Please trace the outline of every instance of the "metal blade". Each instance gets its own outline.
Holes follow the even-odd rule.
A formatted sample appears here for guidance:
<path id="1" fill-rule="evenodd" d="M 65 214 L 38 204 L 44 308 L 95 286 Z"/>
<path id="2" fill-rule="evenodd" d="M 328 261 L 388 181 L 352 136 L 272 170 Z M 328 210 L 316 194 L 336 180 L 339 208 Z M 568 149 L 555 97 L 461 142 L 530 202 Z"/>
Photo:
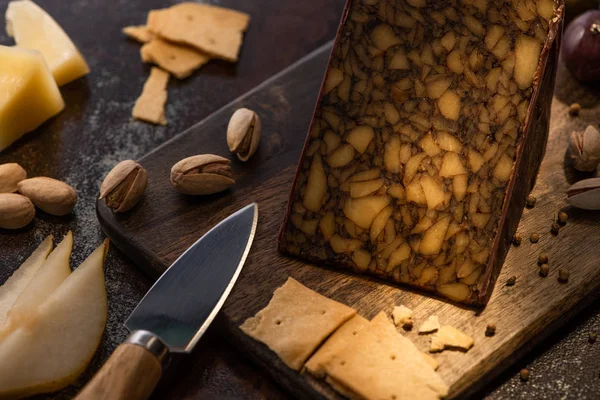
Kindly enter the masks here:
<path id="1" fill-rule="evenodd" d="M 158 336 L 169 348 L 170 352 L 190 352 L 213 320 L 230 292 L 239 274 L 249 252 L 256 230 L 258 214 L 258 206 L 254 203 L 238 211 L 219 223 L 195 243 L 174 262 L 151 288 L 124 324 L 130 331 L 147 330 Z"/>

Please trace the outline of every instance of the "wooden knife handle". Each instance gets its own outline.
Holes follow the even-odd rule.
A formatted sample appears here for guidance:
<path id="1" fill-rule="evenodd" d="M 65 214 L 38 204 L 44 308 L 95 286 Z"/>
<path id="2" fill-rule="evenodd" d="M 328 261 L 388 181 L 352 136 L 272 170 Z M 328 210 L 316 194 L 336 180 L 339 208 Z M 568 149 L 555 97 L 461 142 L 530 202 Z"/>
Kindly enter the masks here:
<path id="1" fill-rule="evenodd" d="M 145 400 L 151 395 L 161 376 L 162 370 L 161 364 L 155 355 L 145 348 L 134 344 L 124 343 L 119 346 L 100 370 L 75 398 L 77 400 Z"/>

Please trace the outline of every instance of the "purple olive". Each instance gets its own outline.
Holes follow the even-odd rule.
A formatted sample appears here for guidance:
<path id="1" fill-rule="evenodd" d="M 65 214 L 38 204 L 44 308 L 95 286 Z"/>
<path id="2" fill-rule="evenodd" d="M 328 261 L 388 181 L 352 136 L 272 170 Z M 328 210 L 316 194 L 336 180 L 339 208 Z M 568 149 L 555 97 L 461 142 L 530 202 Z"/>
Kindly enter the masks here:
<path id="1" fill-rule="evenodd" d="M 562 56 L 566 65 L 576 79 L 585 82 L 600 81 L 600 10 L 589 10 L 576 18 L 569 24 L 565 32 L 562 48 Z"/>

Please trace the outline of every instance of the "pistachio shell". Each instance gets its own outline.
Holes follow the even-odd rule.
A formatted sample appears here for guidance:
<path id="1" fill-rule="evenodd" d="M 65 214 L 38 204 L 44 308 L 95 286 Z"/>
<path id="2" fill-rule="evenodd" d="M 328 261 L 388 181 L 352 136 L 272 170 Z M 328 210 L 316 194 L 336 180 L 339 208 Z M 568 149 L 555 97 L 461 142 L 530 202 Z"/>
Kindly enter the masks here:
<path id="1" fill-rule="evenodd" d="M 217 193 L 225 190 L 232 186 L 235 182 L 232 176 L 229 160 L 219 156 L 210 154 L 189 157 L 180 161 L 173 166 L 171 172 L 171 182 L 174 188 L 180 193 L 194 195 L 207 195 Z"/>
<path id="2" fill-rule="evenodd" d="M 244 108 L 240 108 L 234 112 L 230 120 L 227 131 L 227 142 L 230 151 L 236 154 L 241 161 L 247 161 L 257 150 L 261 135 L 261 124 L 260 119 L 254 111 Z"/>
<path id="3" fill-rule="evenodd" d="M 0 228 L 9 229 L 17 229 L 22 228 L 29 224 L 33 219 L 35 215 L 35 209 L 31 201 L 26 197 L 19 194 L 7 193 L 0 193 Z"/>
<path id="4" fill-rule="evenodd" d="M 600 132 L 595 127 L 590 125 L 582 132 L 572 132 L 569 141 L 570 156 L 573 162 L 575 169 L 582 171 L 594 171 L 600 163 Z"/>
<path id="5" fill-rule="evenodd" d="M 71 186 L 61 181 L 45 177 L 37 177 L 21 181 L 18 185 L 18 192 L 29 198 L 34 205 L 49 214 L 59 216 L 66 215 L 72 211 L 77 201 L 77 193 Z"/>
<path id="6" fill-rule="evenodd" d="M 567 190 L 567 202 L 572 205 L 579 208 L 589 210 L 600 210 L 600 178 L 592 178 L 577 182 Z"/>
<path id="7" fill-rule="evenodd" d="M 134 207 L 141 198 L 147 185 L 147 172 L 141 165 L 132 160 L 125 160 L 116 165 L 109 173 L 104 180 L 101 186 L 99 199 L 105 199 L 107 205 L 116 212 L 125 212 Z"/>
<path id="8" fill-rule="evenodd" d="M 0 193 L 12 193 L 17 191 L 17 184 L 21 181 L 27 178 L 27 173 L 19 164 L 15 163 L 9 163 L 5 164 L 0 164 Z"/>

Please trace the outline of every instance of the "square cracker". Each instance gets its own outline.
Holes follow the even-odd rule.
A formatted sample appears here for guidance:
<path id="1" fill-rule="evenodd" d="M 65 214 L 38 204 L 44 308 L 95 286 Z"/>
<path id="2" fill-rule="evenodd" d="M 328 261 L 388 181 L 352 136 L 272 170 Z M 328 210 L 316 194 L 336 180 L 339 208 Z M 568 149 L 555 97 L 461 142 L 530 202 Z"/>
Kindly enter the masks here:
<path id="1" fill-rule="evenodd" d="M 241 12 L 211 5 L 187 2 L 176 5 L 167 9 L 149 11 L 147 25 L 150 31 L 168 40 L 186 44 L 217 57 L 230 61 L 237 61 L 240 47 L 242 43 L 243 33 L 247 28 L 250 20 L 249 15 Z"/>
<path id="2" fill-rule="evenodd" d="M 151 41 L 155 36 L 154 34 L 150 32 L 146 26 L 142 25 L 143 26 L 130 26 L 123 28 L 122 32 L 128 37 L 137 41 L 141 43 L 147 43 Z"/>
<path id="3" fill-rule="evenodd" d="M 300 370 L 307 359 L 326 338 L 341 325 L 357 313 L 354 309 L 323 296 L 304 286 L 292 278 L 288 278 L 285 284 L 276 290 L 269 304 L 254 316 L 248 319 L 240 326 L 241 330 L 249 336 L 267 345 L 286 365 L 295 370 Z"/>
<path id="4" fill-rule="evenodd" d="M 174 43 L 168 42 L 160 38 L 156 38 L 142 46 L 140 51 L 142 60 L 147 63 L 153 63 L 172 74 L 179 79 L 183 79 L 189 76 L 197 69 L 208 62 L 211 58 L 210 56 L 197 50 L 187 46 Z"/>
<path id="5" fill-rule="evenodd" d="M 149 122 L 156 124 L 166 125 L 167 122 L 164 115 L 164 110 L 167 98 L 167 93 L 166 89 L 169 78 L 169 74 L 159 68 L 153 67 L 140 95 L 135 104 L 132 114 L 134 118 Z"/>
<path id="6" fill-rule="evenodd" d="M 425 359 L 422 354 L 410 340 L 399 334 L 383 312 L 378 315 L 351 340 L 346 347 L 333 356 L 325 365 L 325 371 L 328 376 L 328 380 L 333 383 L 334 388 L 341 388 L 346 394 L 351 393 L 357 395 L 352 397 L 368 399 L 388 399 L 405 400 L 420 399 L 425 400 L 432 399 L 439 399 L 448 394 L 448 387 Z"/>
<path id="7" fill-rule="evenodd" d="M 349 340 L 350 340 L 370 322 L 368 320 L 357 314 L 337 329 L 327 340 L 312 356 L 306 363 L 305 366 L 306 370 L 313 375 L 319 378 L 323 378 L 325 375 L 325 371 L 324 364 L 335 354 L 347 346 Z"/>

